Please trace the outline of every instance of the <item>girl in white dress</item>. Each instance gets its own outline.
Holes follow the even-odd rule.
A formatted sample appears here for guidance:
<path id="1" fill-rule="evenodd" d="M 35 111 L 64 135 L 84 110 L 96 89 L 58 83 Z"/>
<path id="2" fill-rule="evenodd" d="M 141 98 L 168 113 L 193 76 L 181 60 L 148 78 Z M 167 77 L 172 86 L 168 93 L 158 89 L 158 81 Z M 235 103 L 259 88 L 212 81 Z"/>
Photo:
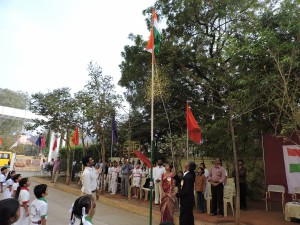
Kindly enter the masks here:
<path id="1" fill-rule="evenodd" d="M 76 200 L 73 204 L 71 210 L 71 219 L 69 225 L 91 225 L 93 224 L 92 219 L 94 215 L 96 206 L 96 203 L 94 199 L 91 195 L 87 195 L 77 198 Z"/>
<path id="2" fill-rule="evenodd" d="M 12 198 L 14 198 L 18 187 L 19 187 L 19 182 L 22 178 L 20 174 L 15 174 L 12 178 L 12 179 L 14 182 L 12 186 L 11 195 Z"/>
<path id="3" fill-rule="evenodd" d="M 28 178 L 22 178 L 19 182 L 19 186 L 16 193 L 15 198 L 16 199 L 19 201 L 20 205 L 20 217 L 16 224 L 21 225 L 28 225 L 30 224 L 29 213 L 29 207 L 30 195 L 28 187 L 30 186 L 30 183 Z"/>
<path id="4" fill-rule="evenodd" d="M 6 184 L 7 182 L 7 187 L 3 195 L 3 199 L 13 198 L 12 197 L 12 188 L 14 181 L 13 182 L 12 178 L 15 174 L 15 171 L 13 170 L 11 171 L 10 171 L 7 177 Z"/>

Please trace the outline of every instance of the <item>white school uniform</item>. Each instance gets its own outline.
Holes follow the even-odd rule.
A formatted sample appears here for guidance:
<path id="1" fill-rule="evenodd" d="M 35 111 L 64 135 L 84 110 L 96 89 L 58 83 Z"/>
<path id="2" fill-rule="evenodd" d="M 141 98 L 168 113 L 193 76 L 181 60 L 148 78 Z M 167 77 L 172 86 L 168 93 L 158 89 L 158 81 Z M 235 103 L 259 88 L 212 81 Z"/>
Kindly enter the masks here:
<path id="1" fill-rule="evenodd" d="M 16 192 L 18 187 L 19 187 L 19 183 L 18 182 L 14 182 L 12 188 L 11 195 L 14 193 L 12 192 Z M 12 196 L 12 197 L 13 197 L 14 196 Z"/>
<path id="2" fill-rule="evenodd" d="M 4 199 L 12 198 L 12 188 L 14 181 L 11 179 L 10 179 L 6 181 L 7 185 L 7 187 L 4 193 L 3 198 Z"/>
<path id="3" fill-rule="evenodd" d="M 110 184 L 111 188 L 112 194 L 116 194 L 117 188 L 118 178 L 119 168 L 117 167 L 112 167 L 111 170 L 112 175 L 111 178 L 111 186 Z"/>
<path id="4" fill-rule="evenodd" d="M 26 215 L 25 208 L 22 206 L 26 204 L 29 206 L 30 196 L 29 190 L 26 188 L 21 188 L 18 200 L 19 200 L 20 206 L 20 217 L 16 224 L 19 225 L 29 225 L 30 223 L 29 215 L 27 218 Z"/>
<path id="5" fill-rule="evenodd" d="M 3 192 L 1 193 L 0 194 L 0 200 L 4 199 L 4 194 L 6 190 L 6 186 L 7 188 L 6 183 L 6 178 L 5 174 L 2 174 L 1 172 L 0 177 L 0 183 L 2 183 L 2 188 Z"/>
<path id="6" fill-rule="evenodd" d="M 30 208 L 30 218 L 31 222 L 30 225 L 34 225 L 38 222 L 42 220 L 42 218 L 46 218 L 47 220 L 48 205 L 46 200 L 44 199 L 46 198 L 38 198 L 40 199 L 36 199 L 31 203 Z"/>
<path id="7" fill-rule="evenodd" d="M 135 168 L 132 173 L 133 179 L 133 185 L 131 186 L 136 187 L 140 187 L 141 179 L 142 175 L 142 171 L 139 167 L 139 169 Z"/>

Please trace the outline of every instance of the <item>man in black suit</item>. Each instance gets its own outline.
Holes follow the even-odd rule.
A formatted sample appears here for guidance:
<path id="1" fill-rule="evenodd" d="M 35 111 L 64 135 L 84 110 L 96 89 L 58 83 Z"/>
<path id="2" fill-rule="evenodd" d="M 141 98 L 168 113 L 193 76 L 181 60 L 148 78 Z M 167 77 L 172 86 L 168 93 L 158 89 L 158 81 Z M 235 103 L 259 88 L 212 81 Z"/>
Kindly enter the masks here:
<path id="1" fill-rule="evenodd" d="M 195 174 L 196 164 L 191 161 L 185 164 L 185 170 L 183 178 L 181 182 L 181 187 L 180 191 L 175 195 L 180 198 L 180 225 L 194 225 L 193 206 L 194 208 L 194 190 Z"/>

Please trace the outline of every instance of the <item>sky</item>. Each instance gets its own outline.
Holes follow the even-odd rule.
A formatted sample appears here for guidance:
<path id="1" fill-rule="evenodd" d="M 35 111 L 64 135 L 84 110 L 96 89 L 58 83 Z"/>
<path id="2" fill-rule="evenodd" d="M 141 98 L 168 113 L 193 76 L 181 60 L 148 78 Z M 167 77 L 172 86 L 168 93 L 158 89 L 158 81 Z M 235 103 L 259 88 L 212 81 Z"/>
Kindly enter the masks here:
<path id="1" fill-rule="evenodd" d="M 119 66 L 122 60 L 121 53 L 126 45 L 134 44 L 127 38 L 130 33 L 143 35 L 144 39 L 148 39 L 149 34 L 142 11 L 147 8 L 153 6 L 155 0 L 36 0 L 0 0 L 0 88 L 6 88 L 17 91 L 22 91 L 31 94 L 38 92 L 45 93 L 54 89 L 64 87 L 70 87 L 73 93 L 82 89 L 88 80 L 87 64 L 91 61 L 97 62 L 102 68 L 103 74 L 112 76 L 118 93 L 122 94 L 125 90 L 117 87 L 117 83 L 121 76 Z"/>

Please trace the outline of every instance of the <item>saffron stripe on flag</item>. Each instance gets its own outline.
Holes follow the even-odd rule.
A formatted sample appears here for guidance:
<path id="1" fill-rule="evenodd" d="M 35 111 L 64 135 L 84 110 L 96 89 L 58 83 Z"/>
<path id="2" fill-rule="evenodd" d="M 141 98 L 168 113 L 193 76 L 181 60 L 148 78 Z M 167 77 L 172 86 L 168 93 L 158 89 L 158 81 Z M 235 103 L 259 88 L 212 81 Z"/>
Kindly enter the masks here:
<path id="1" fill-rule="evenodd" d="M 298 149 L 293 149 L 287 148 L 288 156 L 293 156 L 300 157 L 300 150 Z"/>
<path id="2" fill-rule="evenodd" d="M 300 172 L 300 164 L 289 164 L 290 169 L 290 173 L 299 172 Z"/>

